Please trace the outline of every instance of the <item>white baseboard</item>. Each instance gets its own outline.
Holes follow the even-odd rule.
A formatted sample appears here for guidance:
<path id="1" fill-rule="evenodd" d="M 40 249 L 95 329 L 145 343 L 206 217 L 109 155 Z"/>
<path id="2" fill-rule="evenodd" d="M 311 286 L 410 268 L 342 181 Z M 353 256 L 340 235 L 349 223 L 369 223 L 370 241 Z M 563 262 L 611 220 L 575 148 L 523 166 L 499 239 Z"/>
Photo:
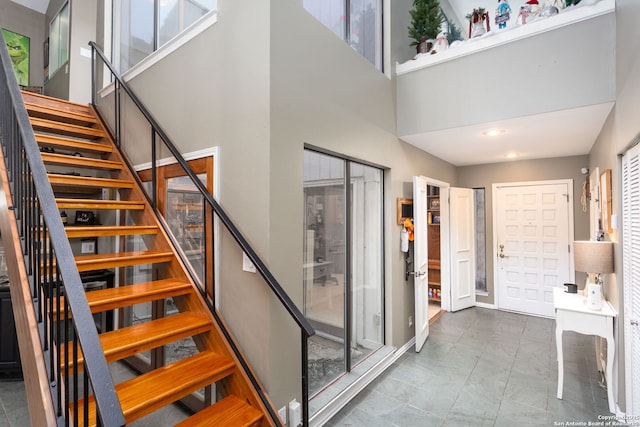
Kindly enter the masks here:
<path id="1" fill-rule="evenodd" d="M 497 306 L 494 304 L 485 303 L 476 301 L 476 306 L 482 308 L 493 309 L 497 309 Z"/>
<path id="2" fill-rule="evenodd" d="M 380 375 L 407 351 L 415 346 L 415 336 L 411 340 L 379 362 L 363 375 L 355 381 L 331 401 L 310 418 L 309 423 L 311 427 L 319 427 L 324 425 L 355 397 L 361 391 Z"/>

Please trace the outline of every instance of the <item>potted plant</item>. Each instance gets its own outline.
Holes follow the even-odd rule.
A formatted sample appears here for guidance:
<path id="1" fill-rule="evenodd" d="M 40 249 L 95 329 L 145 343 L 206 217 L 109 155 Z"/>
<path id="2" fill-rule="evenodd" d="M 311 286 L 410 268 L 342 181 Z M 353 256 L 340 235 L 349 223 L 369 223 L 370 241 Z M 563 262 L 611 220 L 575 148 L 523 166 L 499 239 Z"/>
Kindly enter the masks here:
<path id="1" fill-rule="evenodd" d="M 438 0 L 413 0 L 413 8 L 410 13 L 412 19 L 411 24 L 408 28 L 409 32 L 409 36 L 413 41 L 410 46 L 416 46 L 417 53 L 427 53 L 430 49 L 429 44 L 433 44 L 432 40 L 436 38 L 439 33 L 442 20 L 441 10 Z"/>

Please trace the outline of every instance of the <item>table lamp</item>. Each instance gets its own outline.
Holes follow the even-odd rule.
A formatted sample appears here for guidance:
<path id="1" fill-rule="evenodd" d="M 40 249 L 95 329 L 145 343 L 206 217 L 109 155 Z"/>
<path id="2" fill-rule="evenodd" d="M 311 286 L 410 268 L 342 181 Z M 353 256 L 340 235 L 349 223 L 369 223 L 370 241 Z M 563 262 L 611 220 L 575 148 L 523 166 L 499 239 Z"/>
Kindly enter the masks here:
<path id="1" fill-rule="evenodd" d="M 604 241 L 574 241 L 574 254 L 575 270 L 588 273 L 587 282 L 585 287 L 587 294 L 587 304 L 590 309 L 599 310 L 602 308 L 603 293 L 603 285 L 602 274 L 614 273 L 613 250 L 613 243 Z M 590 275 L 595 275 L 595 283 L 591 283 Z"/>

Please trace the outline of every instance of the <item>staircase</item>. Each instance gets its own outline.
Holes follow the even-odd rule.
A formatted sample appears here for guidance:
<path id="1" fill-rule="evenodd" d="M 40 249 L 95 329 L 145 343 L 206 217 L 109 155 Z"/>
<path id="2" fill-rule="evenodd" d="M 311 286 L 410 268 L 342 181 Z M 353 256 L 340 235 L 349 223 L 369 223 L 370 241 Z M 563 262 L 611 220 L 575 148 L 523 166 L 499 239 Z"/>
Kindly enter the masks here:
<path id="1" fill-rule="evenodd" d="M 127 217 L 132 225 L 66 225 L 67 239 L 106 238 L 125 240 L 124 236 L 140 236 L 146 249 L 128 252 L 85 254 L 74 257 L 77 269 L 82 272 L 138 266 L 145 266 L 154 272 L 153 280 L 142 283 L 124 283 L 129 275 L 120 274 L 118 287 L 89 291 L 86 296 L 92 313 L 109 313 L 139 304 L 172 298 L 179 313 L 114 330 L 103 330 L 99 337 L 106 360 L 111 363 L 188 338 L 196 343 L 197 353 L 115 385 L 116 391 L 127 424 L 175 402 L 203 388 L 214 384 L 218 400 L 177 425 L 182 426 L 266 426 L 277 425 L 269 414 L 273 407 L 263 402 L 201 294 L 192 280 L 128 167 L 91 107 L 24 92 L 23 98 L 59 209 L 100 212 L 99 217 L 117 218 L 111 212 L 120 212 L 120 217 Z M 83 370 L 83 357 L 69 347 L 60 352 L 70 372 Z M 91 398 L 77 402 L 79 413 L 89 404 L 89 426 L 97 425 L 95 402 Z M 55 323 L 69 316 L 65 310 L 55 307 L 50 315 Z M 104 194 L 111 195 L 109 200 L 102 199 Z"/>

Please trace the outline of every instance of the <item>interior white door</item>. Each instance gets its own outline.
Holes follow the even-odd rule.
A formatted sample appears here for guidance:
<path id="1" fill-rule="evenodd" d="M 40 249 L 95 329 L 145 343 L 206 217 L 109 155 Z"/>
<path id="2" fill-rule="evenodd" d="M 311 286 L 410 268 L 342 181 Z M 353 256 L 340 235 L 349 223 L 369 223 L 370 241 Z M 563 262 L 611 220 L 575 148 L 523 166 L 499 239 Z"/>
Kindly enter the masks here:
<path id="1" fill-rule="evenodd" d="M 415 304 L 415 319 L 416 351 L 419 352 L 422 348 L 429 334 L 428 297 L 428 268 L 427 223 L 427 181 L 425 177 L 421 177 L 413 176 L 413 204 L 414 226 L 414 282 Z"/>
<path id="2" fill-rule="evenodd" d="M 564 282 L 572 282 L 572 271 L 570 255 L 570 236 L 574 235 L 570 222 L 572 191 L 570 181 L 560 183 L 532 183 L 500 184 L 494 185 L 494 198 L 496 205 L 494 228 L 496 232 L 496 261 L 498 301 L 498 308 L 530 314 L 550 317 L 554 316 L 553 299 L 553 287 L 562 287 Z"/>
<path id="3" fill-rule="evenodd" d="M 451 299 L 451 310 L 456 311 L 475 306 L 476 302 L 475 285 L 476 267 L 475 245 L 474 194 L 472 189 L 450 187 L 449 191 L 450 217 L 450 247 L 451 279 L 450 283 Z"/>

